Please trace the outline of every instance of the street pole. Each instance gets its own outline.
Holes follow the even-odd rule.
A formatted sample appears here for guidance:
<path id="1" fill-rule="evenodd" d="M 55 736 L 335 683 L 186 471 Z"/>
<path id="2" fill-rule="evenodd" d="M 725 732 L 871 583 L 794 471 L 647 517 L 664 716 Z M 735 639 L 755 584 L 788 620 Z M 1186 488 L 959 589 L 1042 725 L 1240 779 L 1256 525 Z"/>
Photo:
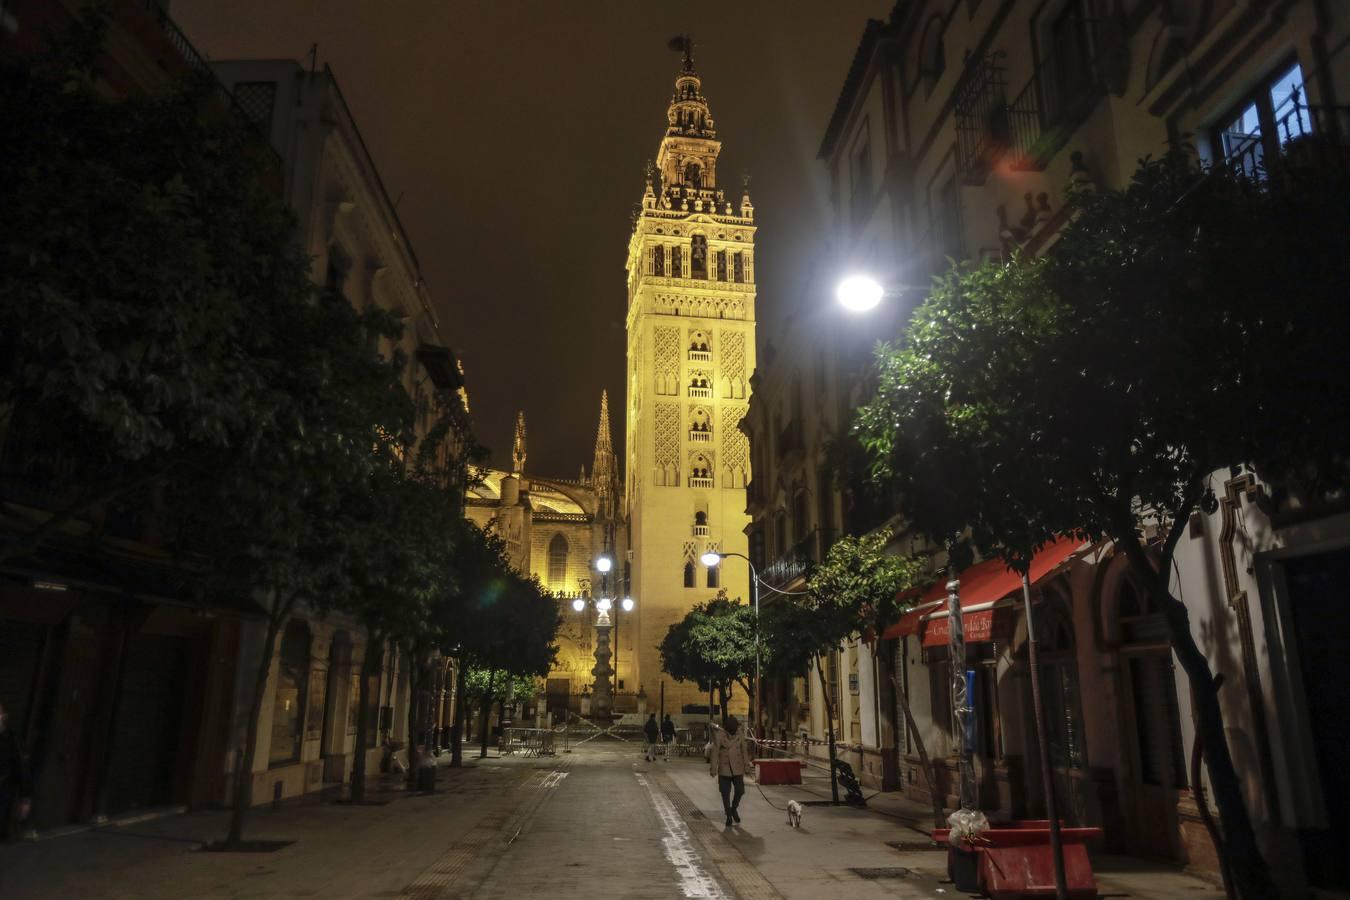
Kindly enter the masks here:
<path id="1" fill-rule="evenodd" d="M 1046 807 L 1055 877 L 1056 900 L 1067 900 L 1068 895 L 1063 852 L 1053 777 L 1053 769 L 1049 755 L 1049 745 L 1042 706 L 1038 657 L 1038 644 L 1034 626 L 1029 576 L 1025 572 L 1022 576 L 1024 612 L 1028 638 L 1028 652 L 1035 723 Z"/>
<path id="2" fill-rule="evenodd" d="M 753 597 L 755 613 L 755 724 L 757 736 L 760 740 L 764 739 L 762 708 L 763 704 L 763 696 L 761 676 L 761 645 L 759 594 L 759 578 L 752 562 L 746 559 L 751 571 Z"/>
<path id="3" fill-rule="evenodd" d="M 951 698 L 953 713 L 957 726 L 959 757 L 960 801 L 963 810 L 976 810 L 977 803 L 972 754 L 968 739 L 971 722 L 971 710 L 965 667 L 966 658 L 962 616 L 959 597 L 959 579 L 953 575 L 946 585 L 949 617 L 949 651 L 951 675 Z"/>

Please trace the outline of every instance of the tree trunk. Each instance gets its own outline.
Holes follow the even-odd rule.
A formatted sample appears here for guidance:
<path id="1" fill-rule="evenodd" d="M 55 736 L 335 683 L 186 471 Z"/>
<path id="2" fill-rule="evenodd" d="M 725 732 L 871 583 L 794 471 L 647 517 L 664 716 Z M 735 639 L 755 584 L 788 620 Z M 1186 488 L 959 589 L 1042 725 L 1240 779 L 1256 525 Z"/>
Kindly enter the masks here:
<path id="1" fill-rule="evenodd" d="M 728 695 L 729 691 L 728 687 L 722 684 L 717 684 L 717 689 L 718 699 L 723 720 L 724 722 L 729 714 L 728 703 Z"/>
<path id="2" fill-rule="evenodd" d="M 1178 515 L 1166 542 L 1160 567 L 1155 568 L 1132 531 L 1117 538 L 1117 544 L 1123 548 L 1132 567 L 1148 586 L 1151 598 L 1164 612 L 1172 648 L 1188 678 L 1194 697 L 1197 729 L 1210 779 L 1210 785 L 1223 827 L 1225 847 L 1217 848 L 1221 854 L 1226 850 L 1229 865 L 1240 896 L 1246 900 L 1262 900 L 1279 896 L 1260 851 L 1249 814 L 1246 808 L 1225 732 L 1224 720 L 1215 680 L 1207 660 L 1195 642 L 1187 608 L 1169 590 L 1173 552 L 1180 530 L 1187 526 L 1188 516 Z"/>
<path id="3" fill-rule="evenodd" d="M 463 767 L 463 743 L 464 725 L 467 720 L 467 712 L 465 691 L 467 667 L 462 658 L 456 662 L 456 685 L 453 720 L 451 739 L 451 767 Z"/>
<path id="4" fill-rule="evenodd" d="M 929 789 L 933 809 L 935 828 L 946 828 L 945 811 L 934 770 L 924 742 L 914 719 L 905 693 L 896 674 L 892 670 L 888 675 L 895 691 L 906 725 L 916 747 Z"/>
<path id="5" fill-rule="evenodd" d="M 825 679 L 825 668 L 823 658 L 818 655 L 816 661 L 816 666 L 822 690 L 822 704 L 824 709 L 827 732 L 831 782 L 832 799 L 834 804 L 839 804 L 838 785 L 838 778 L 835 766 L 837 756 L 836 741 L 833 725 L 833 708 L 830 702 L 828 686 Z"/>
<path id="6" fill-rule="evenodd" d="M 227 847 L 241 845 L 245 819 L 252 801 L 252 775 L 260 717 L 273 655 L 280 630 L 289 617 L 293 600 L 278 610 L 274 610 L 268 619 L 262 654 L 255 677 L 244 746 L 237 758 L 231 815 L 226 842 Z"/>
<path id="7" fill-rule="evenodd" d="M 359 677 L 356 743 L 354 754 L 350 796 L 352 801 L 359 802 L 365 799 L 367 741 L 372 724 L 369 720 L 369 696 L 371 679 L 378 673 L 383 661 L 383 638 L 372 632 L 368 637 Z"/>
<path id="8" fill-rule="evenodd" d="M 406 649 L 409 671 L 409 696 L 406 716 L 408 737 L 407 746 L 408 768 L 406 782 L 410 789 L 417 785 L 417 768 L 420 731 L 421 688 L 424 674 L 422 662 L 415 646 L 410 646 Z"/>
<path id="9" fill-rule="evenodd" d="M 489 670 L 489 678 L 486 691 L 481 701 L 480 758 L 486 758 L 488 754 L 489 734 L 489 724 L 496 670 Z"/>

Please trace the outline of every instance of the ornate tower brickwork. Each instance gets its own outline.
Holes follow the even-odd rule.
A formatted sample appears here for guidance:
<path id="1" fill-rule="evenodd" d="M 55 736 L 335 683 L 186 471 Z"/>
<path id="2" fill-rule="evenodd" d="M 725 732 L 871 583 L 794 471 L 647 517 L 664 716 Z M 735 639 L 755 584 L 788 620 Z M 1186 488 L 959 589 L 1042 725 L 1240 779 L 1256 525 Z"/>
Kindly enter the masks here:
<path id="1" fill-rule="evenodd" d="M 748 566 L 742 559 L 728 559 L 712 577 L 698 559 L 708 549 L 747 554 L 745 487 L 750 475 L 747 437 L 737 428 L 746 411 L 755 359 L 754 212 L 747 189 L 734 204 L 719 185 L 717 167 L 721 144 L 686 41 L 684 61 L 667 114 L 668 125 L 636 215 L 627 260 L 628 344 L 626 496 L 631 530 L 633 596 L 637 601 L 637 676 L 653 709 L 664 680 L 667 712 L 678 712 L 683 704 L 707 702 L 696 686 L 674 682 L 662 671 L 657 647 L 670 626 L 724 585 L 732 596 L 750 601 Z M 746 699 L 741 696 L 732 706 L 744 710 Z"/>

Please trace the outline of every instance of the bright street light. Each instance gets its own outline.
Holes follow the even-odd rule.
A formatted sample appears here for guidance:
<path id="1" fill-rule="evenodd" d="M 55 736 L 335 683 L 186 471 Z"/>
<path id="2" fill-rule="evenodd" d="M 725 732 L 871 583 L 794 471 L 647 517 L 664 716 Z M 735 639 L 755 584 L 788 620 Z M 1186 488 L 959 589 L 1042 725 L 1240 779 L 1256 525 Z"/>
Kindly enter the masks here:
<path id="1" fill-rule="evenodd" d="M 596 606 L 599 611 L 606 612 L 612 608 L 612 601 L 608 598 L 601 597 L 596 602 Z"/>
<path id="2" fill-rule="evenodd" d="M 883 298 L 885 291 L 881 284 L 871 277 L 859 275 L 849 277 L 840 282 L 836 290 L 836 298 L 841 305 L 853 312 L 864 312 L 875 308 Z"/>
<path id="3" fill-rule="evenodd" d="M 701 556 L 701 561 L 705 566 L 710 568 L 716 566 L 722 561 L 722 554 L 712 551 L 708 551 Z"/>
<path id="4" fill-rule="evenodd" d="M 633 599 L 630 597 L 626 597 L 622 599 L 621 604 L 622 609 L 626 612 L 631 612 L 635 605 Z"/>
<path id="5" fill-rule="evenodd" d="M 608 573 L 612 567 L 612 561 L 608 555 L 601 555 L 596 561 L 596 570 L 602 573 Z"/>
<path id="6" fill-rule="evenodd" d="M 572 601 L 572 607 L 576 612 L 580 612 L 584 611 L 586 604 L 584 599 L 580 598 L 577 598 Z"/>

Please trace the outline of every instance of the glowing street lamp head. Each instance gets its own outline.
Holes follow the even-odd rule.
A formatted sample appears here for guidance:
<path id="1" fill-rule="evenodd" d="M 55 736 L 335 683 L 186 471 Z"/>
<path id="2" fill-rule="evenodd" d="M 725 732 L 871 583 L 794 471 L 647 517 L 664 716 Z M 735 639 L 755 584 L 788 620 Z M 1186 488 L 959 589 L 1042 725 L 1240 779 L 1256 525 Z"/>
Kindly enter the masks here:
<path id="1" fill-rule="evenodd" d="M 586 604 L 585 600 L 581 598 L 577 598 L 572 601 L 572 607 L 576 612 L 580 612 L 584 611 Z"/>
<path id="2" fill-rule="evenodd" d="M 607 555 L 601 555 L 596 561 L 596 570 L 602 573 L 608 573 L 612 567 L 612 559 Z"/>
<path id="3" fill-rule="evenodd" d="M 841 305 L 852 312 L 866 312 L 876 307 L 881 301 L 885 293 L 883 288 L 874 278 L 859 275 L 849 277 L 840 282 L 836 290 L 836 298 Z"/>
<path id="4" fill-rule="evenodd" d="M 701 556 L 701 562 L 706 566 L 711 568 L 720 564 L 722 557 L 718 552 L 708 551 Z"/>
<path id="5" fill-rule="evenodd" d="M 621 607 L 626 612 L 631 612 L 634 607 L 634 600 L 630 597 L 626 597 L 621 600 Z"/>
<path id="6" fill-rule="evenodd" d="M 608 598 L 601 598 L 596 601 L 597 609 L 602 612 L 606 612 L 610 610 L 612 606 L 612 601 Z"/>

